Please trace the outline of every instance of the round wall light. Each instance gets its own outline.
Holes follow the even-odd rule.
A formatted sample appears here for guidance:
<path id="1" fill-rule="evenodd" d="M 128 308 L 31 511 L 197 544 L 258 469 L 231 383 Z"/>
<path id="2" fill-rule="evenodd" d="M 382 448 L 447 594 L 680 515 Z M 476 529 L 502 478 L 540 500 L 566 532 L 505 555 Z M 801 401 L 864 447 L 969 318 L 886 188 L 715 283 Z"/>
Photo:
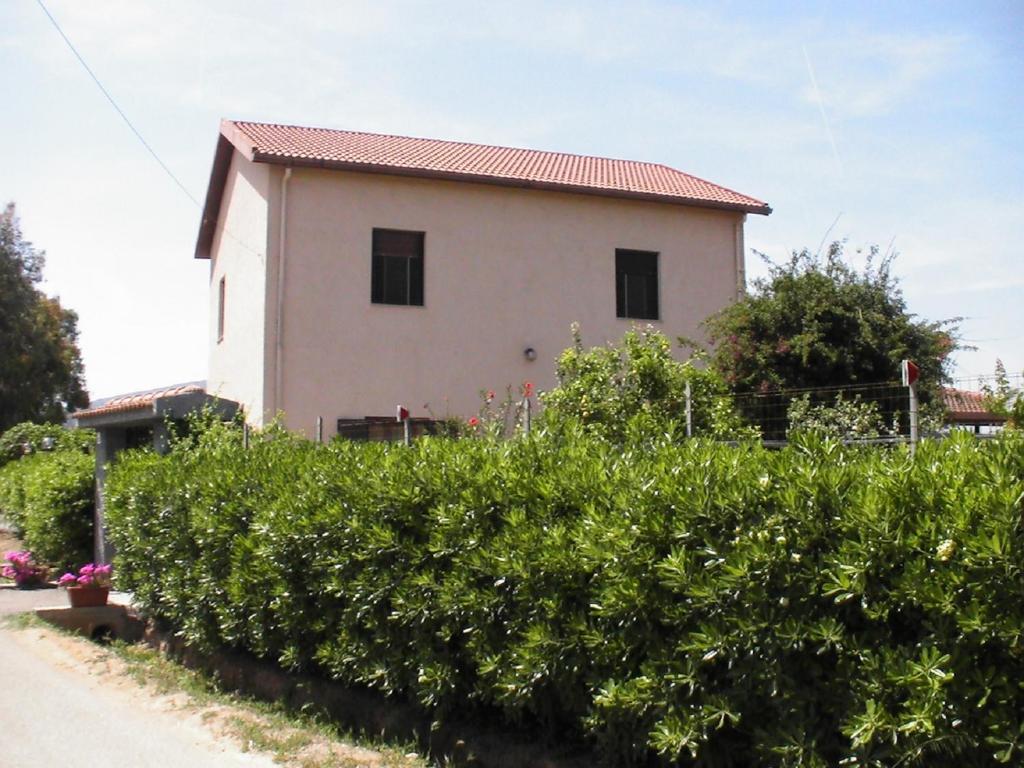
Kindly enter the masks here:
<path id="1" fill-rule="evenodd" d="M 536 350 L 532 347 L 526 347 L 523 352 L 525 358 L 529 361 L 534 361 L 537 356 Z"/>

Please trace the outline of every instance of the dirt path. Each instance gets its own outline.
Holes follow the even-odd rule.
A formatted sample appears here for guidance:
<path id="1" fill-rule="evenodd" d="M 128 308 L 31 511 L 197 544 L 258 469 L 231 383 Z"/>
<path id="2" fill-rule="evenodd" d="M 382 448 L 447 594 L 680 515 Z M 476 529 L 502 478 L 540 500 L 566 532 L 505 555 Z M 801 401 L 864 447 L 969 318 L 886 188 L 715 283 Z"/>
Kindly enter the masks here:
<path id="1" fill-rule="evenodd" d="M 275 721 L 240 704 L 200 702 L 182 691 L 161 692 L 155 683 L 141 683 L 127 663 L 111 650 L 33 622 L 25 626 L 15 615 L 43 607 L 65 607 L 68 601 L 62 591 L 52 588 L 21 590 L 0 579 L 0 677 L 5 705 L 0 711 L 0 765 L 4 768 L 81 764 L 161 768 L 271 768 L 282 765 L 315 768 L 420 768 L 425 764 L 415 755 L 387 747 L 380 751 L 362 748 Z M 0 552 L 21 547 L 19 541 L 0 529 Z"/>
<path id="2" fill-rule="evenodd" d="M 26 591 L 0 587 L 0 677 L 5 705 L 0 711 L 0 765 L 4 768 L 83 764 L 138 768 L 273 768 L 425 768 L 423 760 L 398 748 L 369 749 L 349 744 L 311 729 L 294 727 L 279 716 L 266 715 L 242 703 L 204 695 L 200 701 L 176 686 L 156 682 L 161 672 L 155 668 L 128 663 L 112 650 L 33 622 L 26 624 L 14 614 L 36 607 L 65 604 L 64 594 L 55 589 Z"/>
<path id="3" fill-rule="evenodd" d="M 19 550 L 23 548 L 22 542 L 13 535 L 7 528 L 2 518 L 0 518 L 0 558 L 2 558 L 4 552 L 12 550 Z"/>
<path id="4" fill-rule="evenodd" d="M 271 768 L 276 763 L 265 755 L 243 754 L 236 745 L 213 735 L 197 717 L 176 708 L 172 696 L 154 697 L 130 681 L 112 672 L 108 652 L 45 628 L 14 629 L 0 628 L 0 678 L 3 682 L 6 705 L 0 719 L 0 753 L 6 766 L 63 765 L 118 765 L 151 768 Z"/>

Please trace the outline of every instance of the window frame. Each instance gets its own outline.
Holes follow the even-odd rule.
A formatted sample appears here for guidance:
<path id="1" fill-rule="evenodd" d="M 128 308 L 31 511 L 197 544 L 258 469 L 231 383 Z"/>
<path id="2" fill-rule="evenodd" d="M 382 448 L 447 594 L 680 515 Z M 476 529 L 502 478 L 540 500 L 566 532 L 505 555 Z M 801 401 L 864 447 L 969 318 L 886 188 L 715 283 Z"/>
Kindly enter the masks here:
<path id="1" fill-rule="evenodd" d="M 425 232 L 421 231 L 378 227 L 373 227 L 371 238 L 371 303 L 392 306 L 425 306 Z M 394 268 L 396 262 L 403 263 L 405 272 L 405 285 L 401 297 L 394 295 L 394 285 L 389 285 L 388 276 L 389 267 Z M 396 236 L 396 240 L 407 239 L 413 246 L 406 252 L 390 252 L 386 250 L 389 246 L 382 242 L 387 236 Z"/>
<path id="2" fill-rule="evenodd" d="M 616 316 L 622 319 L 660 321 L 660 252 L 628 248 L 616 248 L 615 256 Z M 646 285 L 643 306 L 638 313 L 630 305 L 629 298 L 630 276 L 642 279 Z M 642 265 L 635 262 L 642 260 L 650 260 L 654 265 Z M 632 265 L 625 264 L 626 259 L 636 259 Z"/>

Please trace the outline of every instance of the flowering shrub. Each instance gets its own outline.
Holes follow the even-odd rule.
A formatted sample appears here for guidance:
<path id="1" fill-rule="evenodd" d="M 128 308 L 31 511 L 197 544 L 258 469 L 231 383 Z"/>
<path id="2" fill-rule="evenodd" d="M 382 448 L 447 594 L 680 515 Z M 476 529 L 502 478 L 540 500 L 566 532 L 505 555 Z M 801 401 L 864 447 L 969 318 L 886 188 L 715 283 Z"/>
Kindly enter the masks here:
<path id="1" fill-rule="evenodd" d="M 507 387 L 504 397 L 499 401 L 495 390 L 481 390 L 480 395 L 482 403 L 478 413 L 465 421 L 455 433 L 457 436 L 472 437 L 506 438 L 522 433 L 526 426 L 526 415 L 527 401 L 534 397 L 534 385 L 530 382 L 525 380 L 516 393 L 511 386 Z"/>
<path id="2" fill-rule="evenodd" d="M 109 588 L 111 584 L 112 567 L 110 564 L 100 565 L 89 563 L 81 567 L 77 574 L 70 572 L 63 574 L 58 581 L 58 585 L 62 587 L 70 587 Z"/>
<path id="3" fill-rule="evenodd" d="M 557 362 L 558 386 L 540 396 L 545 409 L 544 418 L 553 424 L 565 418 L 583 424 L 587 432 L 618 442 L 625 441 L 630 433 L 659 434 L 674 427 L 679 435 L 685 434 L 687 387 L 690 389 L 693 433 L 718 439 L 743 440 L 758 437 L 757 429 L 744 425 L 729 400 L 724 382 L 718 375 L 702 366 L 699 355 L 684 363 L 674 358 L 670 339 L 650 326 L 627 331 L 620 344 L 584 349 L 579 325 L 572 326 L 573 346 L 563 352 Z"/>
<path id="4" fill-rule="evenodd" d="M 966 435 L 921 443 L 913 457 L 904 449 L 867 449 L 808 435 L 780 451 L 647 434 L 641 443 L 603 440 L 586 427 L 563 423 L 514 440 L 420 438 L 411 446 L 345 442 L 317 445 L 278 433 L 243 449 L 236 433 L 209 431 L 187 451 L 124 454 L 107 479 L 107 516 L 118 554 L 119 581 L 147 611 L 199 646 L 224 646 L 416 702 L 439 720 L 454 712 L 515 724 L 556 740 L 587 742 L 611 766 L 979 766 L 1024 764 L 1024 437 L 1010 435 L 980 444 Z"/>
<path id="5" fill-rule="evenodd" d="M 23 551 L 9 551 L 4 554 L 4 558 L 7 562 L 0 571 L 0 575 L 5 578 L 14 580 L 15 584 L 20 587 L 34 586 L 44 583 L 48 574 L 48 569 L 35 563 L 32 551 L 25 550 Z"/>

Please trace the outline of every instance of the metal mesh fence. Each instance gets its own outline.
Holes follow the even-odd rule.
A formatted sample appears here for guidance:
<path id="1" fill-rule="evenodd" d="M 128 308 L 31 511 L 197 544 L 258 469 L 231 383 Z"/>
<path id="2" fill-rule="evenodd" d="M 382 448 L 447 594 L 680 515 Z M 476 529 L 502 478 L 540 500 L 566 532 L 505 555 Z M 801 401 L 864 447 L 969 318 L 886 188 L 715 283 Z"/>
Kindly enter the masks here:
<path id="1" fill-rule="evenodd" d="M 742 393 L 731 396 L 734 408 L 748 424 L 757 428 L 766 443 L 783 443 L 794 429 L 816 429 L 828 432 L 845 440 L 867 442 L 900 442 L 910 437 L 910 406 L 908 389 L 899 382 L 884 382 L 873 384 L 802 388 Z"/>

